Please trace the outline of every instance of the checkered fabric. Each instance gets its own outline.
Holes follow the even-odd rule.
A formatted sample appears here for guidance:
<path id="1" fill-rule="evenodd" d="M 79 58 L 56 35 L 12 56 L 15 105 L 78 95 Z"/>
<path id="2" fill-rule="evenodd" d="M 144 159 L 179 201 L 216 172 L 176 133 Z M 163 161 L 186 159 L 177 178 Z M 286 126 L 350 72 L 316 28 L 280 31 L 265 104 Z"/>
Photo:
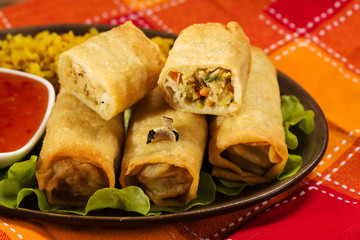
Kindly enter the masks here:
<path id="1" fill-rule="evenodd" d="M 0 239 L 155 239 L 322 239 L 360 239 L 360 40 L 360 1 L 342 0 L 241 0 L 134 0 L 30 0 L 0 9 L 0 29 L 59 23 L 102 23 L 118 25 L 130 19 L 139 27 L 156 29 L 168 32 L 178 33 L 184 28 L 195 23 L 237 21 L 244 29 L 252 44 L 263 48 L 278 69 L 293 79 L 300 85 L 318 102 L 326 117 L 329 127 L 329 142 L 327 151 L 319 164 L 304 180 L 277 196 L 251 207 L 215 217 L 186 222 L 137 228 L 116 228 L 84 227 L 56 224 L 39 220 L 14 218 L 9 215 L 0 215 Z"/>

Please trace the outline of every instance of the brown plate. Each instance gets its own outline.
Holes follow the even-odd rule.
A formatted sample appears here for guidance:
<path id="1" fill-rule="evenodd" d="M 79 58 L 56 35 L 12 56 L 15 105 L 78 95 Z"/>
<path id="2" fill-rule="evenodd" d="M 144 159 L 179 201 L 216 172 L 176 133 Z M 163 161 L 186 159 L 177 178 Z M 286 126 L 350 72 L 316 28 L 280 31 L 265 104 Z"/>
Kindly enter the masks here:
<path id="1" fill-rule="evenodd" d="M 324 154 L 328 143 L 328 130 L 327 123 L 322 111 L 318 105 L 308 93 L 289 77 L 278 71 L 278 78 L 281 94 L 294 95 L 299 99 L 306 109 L 312 109 L 315 113 L 315 127 L 313 132 L 309 135 L 301 135 L 299 138 L 299 148 L 296 153 L 301 155 L 303 159 L 303 164 L 297 174 L 285 180 L 279 181 L 275 181 L 246 188 L 237 196 L 226 196 L 218 193 L 215 201 L 207 206 L 199 206 L 182 213 L 170 213 L 157 216 L 142 216 L 118 210 L 110 209 L 106 209 L 96 212 L 92 212 L 86 216 L 42 212 L 37 209 L 37 200 L 34 196 L 24 199 L 19 209 L 8 209 L 0 204 L 0 213 L 24 218 L 39 219 L 53 222 L 91 226 L 118 227 L 136 227 L 152 224 L 178 222 L 215 216 L 248 207 L 259 203 L 277 195 L 293 186 L 310 173 L 320 161 Z M 33 35 L 44 30 L 48 30 L 52 32 L 63 33 L 67 32 L 71 30 L 76 34 L 83 34 L 87 32 L 90 27 L 95 27 L 100 31 L 106 31 L 114 26 L 107 25 L 64 24 L 66 25 L 55 25 L 18 28 L 0 31 L 0 39 L 3 39 L 7 33 L 15 34 L 20 33 Z M 176 38 L 176 35 L 155 30 L 143 29 L 146 35 L 150 37 L 157 36 Z"/>

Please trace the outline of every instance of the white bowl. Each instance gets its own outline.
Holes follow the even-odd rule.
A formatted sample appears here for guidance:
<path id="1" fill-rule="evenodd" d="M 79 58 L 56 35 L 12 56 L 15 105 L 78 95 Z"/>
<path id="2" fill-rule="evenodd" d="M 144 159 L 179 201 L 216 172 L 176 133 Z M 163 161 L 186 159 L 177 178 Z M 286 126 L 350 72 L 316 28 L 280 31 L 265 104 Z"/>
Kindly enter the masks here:
<path id="1" fill-rule="evenodd" d="M 35 75 L 19 71 L 2 68 L 0 68 L 0 76 L 9 75 L 9 74 L 27 78 L 33 81 L 37 81 L 43 84 L 47 88 L 48 92 L 48 99 L 47 108 L 43 119 L 39 127 L 35 133 L 32 137 L 24 146 L 17 150 L 10 152 L 0 152 L 0 168 L 4 168 L 9 166 L 18 161 L 22 160 L 34 147 L 37 143 L 41 137 L 45 129 L 46 125 L 48 119 L 55 101 L 55 91 L 53 86 L 50 82 L 45 79 Z"/>

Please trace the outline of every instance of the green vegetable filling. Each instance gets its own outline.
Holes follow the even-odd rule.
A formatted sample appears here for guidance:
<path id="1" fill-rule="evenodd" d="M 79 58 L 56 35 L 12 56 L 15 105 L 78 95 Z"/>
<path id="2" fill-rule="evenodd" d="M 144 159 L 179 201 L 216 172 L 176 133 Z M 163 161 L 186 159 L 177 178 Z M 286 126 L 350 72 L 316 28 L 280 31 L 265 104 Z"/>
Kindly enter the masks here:
<path id="1" fill-rule="evenodd" d="M 177 93 L 182 101 L 186 101 L 186 100 L 195 102 L 200 110 L 206 106 L 211 106 L 215 105 L 226 106 L 230 105 L 234 100 L 234 90 L 231 84 L 231 72 L 228 70 L 219 67 L 215 69 L 198 69 L 194 72 L 187 72 L 185 71 L 181 73 L 173 72 L 173 79 L 178 85 L 178 89 Z M 199 105 L 199 101 L 203 103 Z"/>

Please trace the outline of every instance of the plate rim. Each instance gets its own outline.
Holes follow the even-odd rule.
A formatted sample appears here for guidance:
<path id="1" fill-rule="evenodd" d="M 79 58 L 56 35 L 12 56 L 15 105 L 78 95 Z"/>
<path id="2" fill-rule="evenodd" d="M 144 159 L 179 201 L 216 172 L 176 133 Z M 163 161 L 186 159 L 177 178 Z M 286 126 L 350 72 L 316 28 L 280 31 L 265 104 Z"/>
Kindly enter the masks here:
<path id="1" fill-rule="evenodd" d="M 311 104 L 311 109 L 317 109 L 317 118 L 321 119 L 325 124 L 321 126 L 324 133 L 324 138 L 319 153 L 313 161 L 303 167 L 293 176 L 285 180 L 284 184 L 279 184 L 275 190 L 266 193 L 254 200 L 250 200 L 217 206 L 203 209 L 201 207 L 196 207 L 184 212 L 178 213 L 168 213 L 157 216 L 103 216 L 63 214 L 59 213 L 43 212 L 39 210 L 31 209 L 20 207 L 16 209 L 7 208 L 0 204 L 0 213 L 8 214 L 20 217 L 35 218 L 41 220 L 48 220 L 59 223 L 74 224 L 86 226 L 94 226 L 94 220 L 97 226 L 110 227 L 139 227 L 141 223 L 152 224 L 167 223 L 183 221 L 188 221 L 221 215 L 228 213 L 233 210 L 240 210 L 252 206 L 269 199 L 287 190 L 299 182 L 309 174 L 316 166 L 320 161 L 324 155 L 328 144 L 328 125 L 323 111 L 311 95 L 292 79 L 283 73 L 279 71 L 277 71 L 280 90 L 281 88 L 279 79 L 296 88 L 300 95 L 304 95 Z M 0 30 L 0 39 L 4 38 L 7 33 L 15 34 L 19 33 L 26 34 L 36 33 L 41 31 L 48 30 L 51 32 L 65 32 L 76 29 L 88 30 L 89 28 L 94 27 L 101 31 L 108 30 L 116 26 L 115 25 L 105 24 L 75 24 L 69 23 L 67 24 L 56 24 L 21 27 Z M 148 37 L 156 36 L 160 36 L 172 38 L 176 38 L 176 34 L 161 31 L 152 29 L 141 29 Z"/>

